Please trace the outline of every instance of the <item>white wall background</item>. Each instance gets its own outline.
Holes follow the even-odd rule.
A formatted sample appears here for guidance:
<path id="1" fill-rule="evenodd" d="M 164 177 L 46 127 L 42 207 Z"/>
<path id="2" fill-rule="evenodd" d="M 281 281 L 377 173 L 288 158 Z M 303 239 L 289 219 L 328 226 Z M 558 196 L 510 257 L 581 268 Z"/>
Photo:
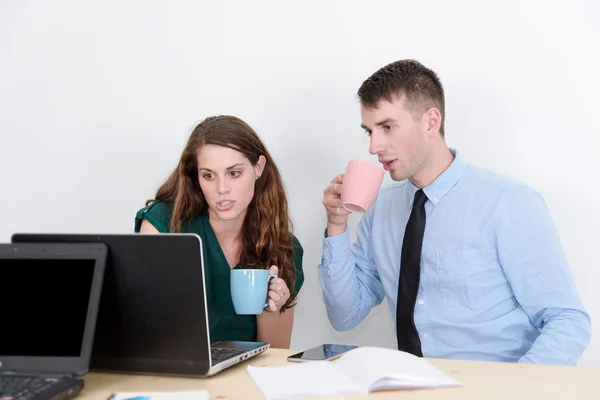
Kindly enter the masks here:
<path id="1" fill-rule="evenodd" d="M 490 2 L 470 1 L 214 1 L 46 1 L 0 0 L 0 241 L 8 241 L 14 231 L 69 232 L 131 232 L 135 214 L 175 165 L 186 140 L 196 123 L 212 114 L 234 114 L 248 121 L 263 138 L 281 168 L 289 192 L 292 215 L 305 252 L 306 283 L 298 301 L 292 347 L 301 348 L 327 342 L 396 346 L 387 304 L 378 307 L 355 331 L 335 332 L 327 322 L 316 271 L 320 256 L 325 213 L 321 201 L 322 191 L 331 178 L 342 171 L 348 158 L 368 158 L 368 139 L 362 132 L 355 92 L 364 79 L 384 64 L 402 58 L 416 58 L 439 73 L 447 93 L 447 140 L 471 162 L 525 180 L 544 195 L 561 234 L 581 296 L 593 319 L 593 339 L 580 364 L 600 366 L 600 314 L 598 246 L 600 219 L 599 144 L 600 72 L 600 4 L 596 1 L 532 2 L 507 0 Z"/>

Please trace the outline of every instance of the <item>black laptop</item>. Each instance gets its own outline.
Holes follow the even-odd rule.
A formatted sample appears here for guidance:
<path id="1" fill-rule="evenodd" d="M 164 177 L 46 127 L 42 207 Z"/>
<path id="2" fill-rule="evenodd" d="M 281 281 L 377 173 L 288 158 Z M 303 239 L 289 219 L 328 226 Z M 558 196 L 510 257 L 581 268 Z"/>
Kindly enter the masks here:
<path id="1" fill-rule="evenodd" d="M 14 243 L 0 245 L 0 399 L 31 400 L 69 399 L 76 396 L 83 388 L 84 382 L 80 377 L 88 372 L 108 248 L 103 243 L 78 244 L 53 244 Z"/>
<path id="2" fill-rule="evenodd" d="M 205 279 L 201 237 L 195 234 L 62 234 L 22 233 L 12 235 L 12 242 L 106 243 L 109 251 L 90 370 L 98 371 L 202 377 L 211 376 L 227 368 L 263 352 L 269 348 L 269 344 L 260 342 L 211 342 L 205 288 Z"/>

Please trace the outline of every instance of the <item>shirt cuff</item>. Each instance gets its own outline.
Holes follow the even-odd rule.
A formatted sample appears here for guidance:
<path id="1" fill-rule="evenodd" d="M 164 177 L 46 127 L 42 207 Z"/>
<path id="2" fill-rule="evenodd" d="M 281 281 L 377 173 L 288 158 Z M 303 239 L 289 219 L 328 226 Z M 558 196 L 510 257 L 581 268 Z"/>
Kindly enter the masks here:
<path id="1" fill-rule="evenodd" d="M 322 265 L 326 267 L 333 263 L 344 261 L 349 256 L 351 251 L 350 246 L 348 228 L 343 233 L 333 236 L 327 236 L 325 231 L 323 240 Z"/>

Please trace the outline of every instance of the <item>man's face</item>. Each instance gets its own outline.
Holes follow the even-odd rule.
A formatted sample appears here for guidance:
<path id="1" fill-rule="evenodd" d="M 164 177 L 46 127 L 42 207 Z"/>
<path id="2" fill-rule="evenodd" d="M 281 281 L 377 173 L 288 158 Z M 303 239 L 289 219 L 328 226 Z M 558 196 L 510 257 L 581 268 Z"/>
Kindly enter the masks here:
<path id="1" fill-rule="evenodd" d="M 427 117 L 423 114 L 417 121 L 407 109 L 403 99 L 396 99 L 392 102 L 380 101 L 375 109 L 361 108 L 362 126 L 370 137 L 369 153 L 377 155 L 385 170 L 389 171 L 392 179 L 398 181 L 408 179 L 418 172 L 427 157 L 428 149 L 426 137 L 427 129 Z"/>

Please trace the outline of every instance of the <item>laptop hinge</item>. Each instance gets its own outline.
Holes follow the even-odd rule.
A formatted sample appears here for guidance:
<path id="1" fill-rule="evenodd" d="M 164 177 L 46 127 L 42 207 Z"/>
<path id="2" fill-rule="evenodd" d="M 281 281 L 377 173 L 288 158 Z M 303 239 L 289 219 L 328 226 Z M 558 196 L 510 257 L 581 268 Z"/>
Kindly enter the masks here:
<path id="1" fill-rule="evenodd" d="M 45 378 L 74 378 L 74 374 L 67 374 L 54 372 L 42 371 L 32 371 L 34 370 L 26 371 L 9 371 L 3 370 L 5 371 L 0 371 L 0 376 L 6 377 L 15 376 L 37 376 Z"/>

